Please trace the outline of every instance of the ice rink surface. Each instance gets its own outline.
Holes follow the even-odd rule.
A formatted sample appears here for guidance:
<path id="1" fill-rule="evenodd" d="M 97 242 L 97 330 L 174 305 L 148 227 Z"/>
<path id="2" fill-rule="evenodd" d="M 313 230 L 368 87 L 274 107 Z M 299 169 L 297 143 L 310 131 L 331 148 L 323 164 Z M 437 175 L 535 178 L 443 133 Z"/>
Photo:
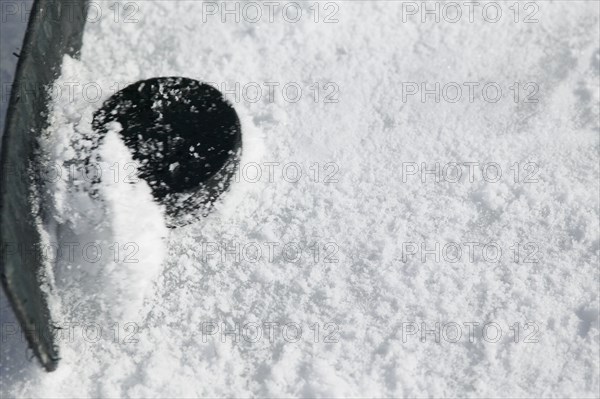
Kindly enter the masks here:
<path id="1" fill-rule="evenodd" d="M 121 178 L 102 185 L 100 202 L 78 189 L 85 181 L 66 178 L 49 185 L 45 200 L 59 227 L 49 238 L 64 242 L 117 244 L 121 252 L 105 252 L 98 263 L 64 256 L 57 262 L 52 310 L 61 328 L 61 362 L 56 372 L 46 374 L 30 356 L 21 337 L 2 330 L 1 397 L 346 397 L 598 397 L 600 386 L 599 269 L 599 184 L 600 8 L 596 1 L 490 2 L 471 8 L 428 1 L 428 15 L 420 2 L 372 1 L 282 3 L 272 9 L 264 3 L 204 3 L 197 1 L 91 3 L 80 61 L 65 57 L 58 87 L 74 86 L 73 95 L 57 95 L 42 143 L 47 161 L 76 166 L 89 152 L 92 113 L 116 90 L 139 80 L 159 76 L 183 76 L 211 83 L 226 93 L 242 120 L 244 150 L 238 177 L 211 215 L 191 225 L 167 231 L 145 183 L 125 184 Z M 113 176 L 115 163 L 123 174 L 130 156 L 115 134 L 97 149 L 103 173 Z M 13 323 L 3 298 L 3 325 Z"/>

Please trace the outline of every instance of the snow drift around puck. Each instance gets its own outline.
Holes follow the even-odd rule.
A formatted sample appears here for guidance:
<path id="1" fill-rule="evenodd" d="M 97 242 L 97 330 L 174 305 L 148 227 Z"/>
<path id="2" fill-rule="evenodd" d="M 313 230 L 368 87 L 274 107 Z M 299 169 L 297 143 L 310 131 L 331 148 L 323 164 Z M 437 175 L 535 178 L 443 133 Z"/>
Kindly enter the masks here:
<path id="1" fill-rule="evenodd" d="M 185 225 L 203 215 L 207 214 L 212 204 L 227 188 L 237 165 L 241 148 L 241 128 L 237 113 L 218 90 L 207 84 L 181 77 L 163 77 L 140 81 L 128 86 L 108 99 L 94 115 L 93 129 L 100 134 L 100 140 L 105 136 L 112 122 L 118 122 L 122 127 L 120 134 L 133 156 L 140 177 L 148 183 L 156 200 L 166 207 L 167 223 L 169 227 Z"/>

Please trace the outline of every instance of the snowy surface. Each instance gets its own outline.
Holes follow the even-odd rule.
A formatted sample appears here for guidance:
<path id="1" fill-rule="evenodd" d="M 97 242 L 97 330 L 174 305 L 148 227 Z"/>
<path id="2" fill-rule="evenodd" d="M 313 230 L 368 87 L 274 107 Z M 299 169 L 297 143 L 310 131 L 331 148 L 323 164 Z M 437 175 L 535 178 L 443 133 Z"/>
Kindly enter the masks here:
<path id="1" fill-rule="evenodd" d="M 137 244 L 137 265 L 103 258 L 98 264 L 61 257 L 54 271 L 56 290 L 52 309 L 59 326 L 73 335 L 60 341 L 62 360 L 56 373 L 46 373 L 28 356 L 21 338 L 3 332 L 1 397 L 48 397 L 347 396 L 596 397 L 600 394 L 598 264 L 599 250 L 599 75 L 600 71 L 599 4 L 595 2 L 537 2 L 536 23 L 522 21 L 534 11 L 521 3 L 517 24 L 510 3 L 502 3 L 503 16 L 497 24 L 486 21 L 478 8 L 471 23 L 465 7 L 460 22 L 421 20 L 420 14 L 408 15 L 402 2 L 338 2 L 337 23 L 322 23 L 336 9 L 319 2 L 319 22 L 315 24 L 314 3 L 306 3 L 299 23 L 287 22 L 277 7 L 272 24 L 266 14 L 259 23 L 207 14 L 200 1 L 139 2 L 116 18 L 110 2 L 103 3 L 102 18 L 86 25 L 81 62 L 66 58 L 59 83 L 78 82 L 73 98 L 56 98 L 44 144 L 48 161 L 73 163 L 88 151 L 92 114 L 117 86 L 156 76 L 184 76 L 231 88 L 256 83 L 265 91 L 256 103 L 253 92 L 230 97 L 243 122 L 242 174 L 210 216 L 184 228 L 166 231 L 145 182 L 104 184 L 98 200 L 76 187 L 87 183 L 68 179 L 50 184 L 46 207 L 56 214 L 44 227 L 61 242 Z M 432 97 L 402 96 L 423 82 L 461 85 L 464 97 L 452 103 L 454 86 L 437 103 Z M 128 156 L 115 131 L 98 150 L 103 167 L 127 164 Z M 462 164 L 462 177 L 421 175 L 421 169 L 434 170 L 437 162 L 444 171 Z M 304 89 L 298 102 L 287 101 L 280 89 L 292 81 Z M 486 101 L 481 88 L 492 81 L 503 89 L 499 102 Z M 92 101 L 80 90 L 90 82 L 102 87 L 101 97 Z M 265 88 L 267 82 L 280 83 L 271 100 Z M 254 182 L 253 162 L 262 165 L 263 177 Z M 472 100 L 468 97 L 467 82 L 480 83 Z M 430 250 L 440 246 L 439 260 L 419 247 Z M 311 86 L 320 83 L 318 102 Z M 437 322 L 441 324 L 439 343 L 434 332 Z M 104 329 L 96 342 L 94 326 Z M 457 325 L 463 336 L 454 340 Z"/>

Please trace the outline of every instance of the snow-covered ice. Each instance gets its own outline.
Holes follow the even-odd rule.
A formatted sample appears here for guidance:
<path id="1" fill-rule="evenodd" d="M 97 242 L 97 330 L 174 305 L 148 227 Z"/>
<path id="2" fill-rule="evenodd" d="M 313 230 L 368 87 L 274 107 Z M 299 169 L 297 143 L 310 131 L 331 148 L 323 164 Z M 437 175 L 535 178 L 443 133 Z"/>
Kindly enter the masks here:
<path id="1" fill-rule="evenodd" d="M 282 17 L 285 2 L 274 8 L 272 23 L 262 2 L 262 20 L 253 23 L 254 13 L 221 22 L 223 3 L 192 1 L 133 2 L 116 17 L 111 2 L 95 3 L 102 15 L 87 22 L 80 61 L 65 57 L 58 85 L 77 82 L 73 97 L 56 97 L 43 143 L 47 162 L 80 165 L 87 153 L 98 154 L 104 177 L 131 160 L 115 129 L 96 150 L 90 143 L 92 115 L 111 94 L 131 82 L 158 76 L 183 76 L 215 84 L 226 93 L 242 120 L 243 150 L 239 176 L 209 216 L 185 227 L 167 231 L 146 183 L 103 182 L 95 198 L 80 188 L 88 183 L 68 178 L 47 186 L 48 234 L 59 242 L 102 243 L 105 255 L 99 263 L 63 257 L 56 262 L 53 313 L 64 332 L 60 344 L 62 359 L 56 372 L 46 373 L 28 357 L 22 339 L 4 333 L 0 378 L 2 397 L 196 397 L 201 396 L 352 397 L 596 397 L 600 394 L 599 259 L 599 185 L 600 11 L 598 2 L 495 2 L 503 14 L 495 24 L 482 17 L 480 5 L 470 21 L 466 6 L 460 19 L 445 7 L 447 19 L 421 21 L 420 2 L 304 2 L 298 23 Z M 127 255 L 126 244 L 134 244 L 136 264 L 112 259 L 114 242 Z M 229 2 L 229 7 L 251 12 L 246 3 Z M 440 90 L 421 98 L 424 84 Z"/>

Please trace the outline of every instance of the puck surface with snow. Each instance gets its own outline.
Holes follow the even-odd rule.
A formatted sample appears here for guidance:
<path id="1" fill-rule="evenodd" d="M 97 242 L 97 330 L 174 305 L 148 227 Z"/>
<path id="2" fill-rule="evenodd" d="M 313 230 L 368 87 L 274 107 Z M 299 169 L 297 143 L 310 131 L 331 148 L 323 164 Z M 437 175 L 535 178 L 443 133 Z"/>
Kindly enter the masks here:
<path id="1" fill-rule="evenodd" d="M 100 141 L 115 121 L 121 125 L 120 134 L 129 149 L 136 164 L 138 175 L 148 183 L 156 200 L 165 206 L 168 226 L 173 227 L 185 225 L 208 213 L 214 201 L 226 190 L 238 164 L 241 151 L 241 128 L 239 119 L 233 107 L 218 90 L 207 84 L 191 79 L 180 77 L 161 77 L 135 82 L 110 97 L 94 115 L 93 129 L 100 134 Z"/>

